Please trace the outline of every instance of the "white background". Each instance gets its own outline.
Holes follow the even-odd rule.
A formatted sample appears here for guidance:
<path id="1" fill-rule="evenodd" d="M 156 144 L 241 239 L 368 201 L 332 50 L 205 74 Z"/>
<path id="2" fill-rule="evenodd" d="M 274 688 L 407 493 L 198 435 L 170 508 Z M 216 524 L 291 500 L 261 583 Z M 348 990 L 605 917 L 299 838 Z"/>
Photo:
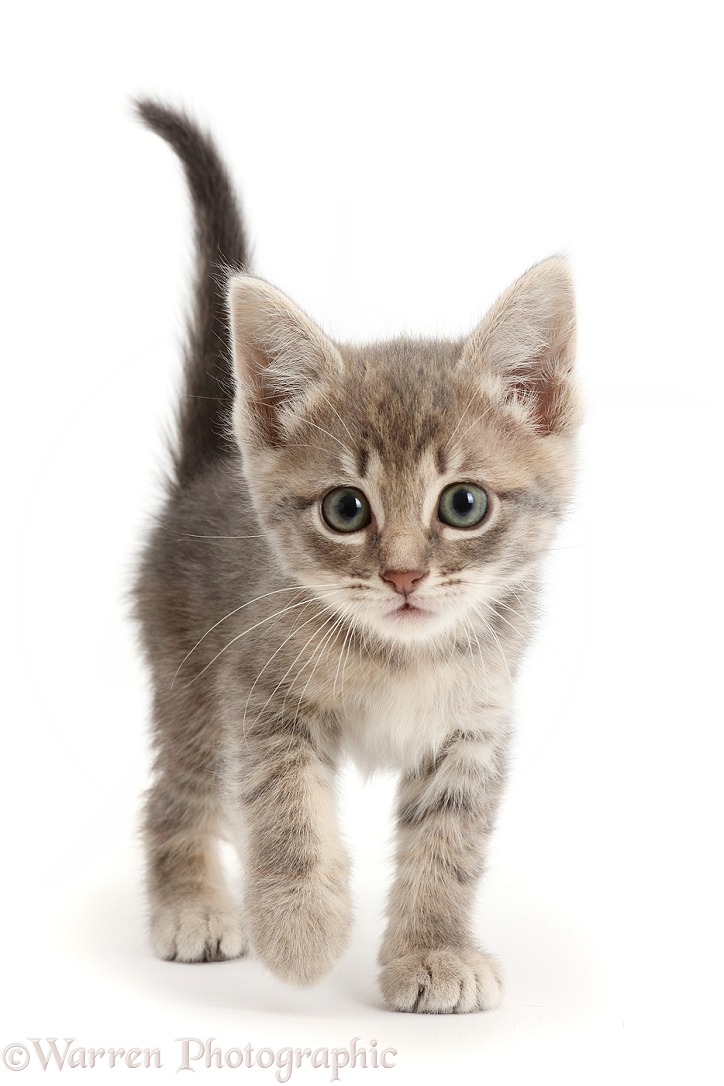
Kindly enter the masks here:
<path id="1" fill-rule="evenodd" d="M 721 1082 L 721 794 L 721 516 L 722 280 L 721 53 L 713 3 L 501 4 L 143 3 L 103 5 L 65 1 L 5 11 L 2 52 L 2 271 L 3 657 L 1 1046 L 35 1036 L 73 1036 L 80 1045 L 160 1046 L 165 1067 L 134 1075 L 175 1075 L 179 1036 L 218 1037 L 222 1046 L 345 1046 L 355 1036 L 397 1049 L 395 1070 L 348 1072 L 341 1080 L 412 1083 L 431 1077 L 491 1083 Z M 389 872 L 391 781 L 344 779 L 344 827 L 355 862 L 356 925 L 353 946 L 332 978 L 308 993 L 279 984 L 251 960 L 188 967 L 154 961 L 145 936 L 137 814 L 147 774 L 147 690 L 123 602 L 136 547 L 155 506 L 164 427 L 171 417 L 190 261 L 190 226 L 181 176 L 169 150 L 130 119 L 128 96 L 143 91 L 186 106 L 213 129 L 243 193 L 259 272 L 278 284 L 339 338 L 376 337 L 396 332 L 459 334 L 470 328 L 504 287 L 531 263 L 557 250 L 570 254 L 579 290 L 581 375 L 587 403 L 577 502 L 551 560 L 546 616 L 520 685 L 516 760 L 479 914 L 479 932 L 506 964 L 504 1007 L 488 1015 L 419 1018 L 385 1012 L 376 987 L 375 952 Z M 273 1071 L 211 1070 L 212 1079 L 273 1081 Z M 295 1071 L 291 1081 L 328 1082 L 323 1070 Z"/>

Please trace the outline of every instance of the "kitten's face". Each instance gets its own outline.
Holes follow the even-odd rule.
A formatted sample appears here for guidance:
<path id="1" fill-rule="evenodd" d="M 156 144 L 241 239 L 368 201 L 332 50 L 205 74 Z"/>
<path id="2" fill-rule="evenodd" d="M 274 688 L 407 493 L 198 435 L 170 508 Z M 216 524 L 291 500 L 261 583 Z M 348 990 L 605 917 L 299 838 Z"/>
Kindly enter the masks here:
<path id="1" fill-rule="evenodd" d="M 286 568 L 299 582 L 313 587 L 330 610 L 392 642 L 430 639 L 460 627 L 469 629 L 474 616 L 484 619 L 490 603 L 505 596 L 530 573 L 548 542 L 561 504 L 560 462 L 547 438 L 533 433 L 465 374 L 456 371 L 462 345 L 402 341 L 373 348 L 343 351 L 344 372 L 339 381 L 319 387 L 278 448 L 259 450 L 248 463 L 247 473 L 257 509 L 265 520 Z"/>
<path id="2" fill-rule="evenodd" d="M 235 427 L 254 504 L 288 573 L 313 590 L 331 612 L 393 643 L 427 640 L 473 629 L 536 568 L 567 498 L 570 481 L 571 438 L 575 427 L 575 393 L 570 380 L 573 323 L 569 279 L 560 260 L 533 268 L 497 305 L 469 339 L 458 343 L 403 340 L 361 348 L 336 347 L 284 297 L 259 280 L 232 280 L 231 305 L 239 390 Z"/>

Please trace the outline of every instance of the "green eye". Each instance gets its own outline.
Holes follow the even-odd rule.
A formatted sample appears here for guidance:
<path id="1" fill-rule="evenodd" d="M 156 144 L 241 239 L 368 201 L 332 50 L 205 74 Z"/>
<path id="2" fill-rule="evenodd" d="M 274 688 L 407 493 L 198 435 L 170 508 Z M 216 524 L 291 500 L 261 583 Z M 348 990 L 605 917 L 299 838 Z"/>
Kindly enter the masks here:
<path id="1" fill-rule="evenodd" d="M 368 500 L 362 492 L 354 488 L 343 487 L 330 491 L 324 498 L 322 504 L 322 514 L 327 525 L 336 532 L 351 533 L 360 531 L 369 525 L 371 521 L 371 510 Z"/>
<path id="2" fill-rule="evenodd" d="M 453 527 L 462 529 L 475 527 L 482 522 L 487 512 L 489 503 L 487 494 L 483 489 L 473 484 L 465 483 L 454 483 L 446 488 L 441 494 L 438 509 L 438 516 L 441 521 Z"/>

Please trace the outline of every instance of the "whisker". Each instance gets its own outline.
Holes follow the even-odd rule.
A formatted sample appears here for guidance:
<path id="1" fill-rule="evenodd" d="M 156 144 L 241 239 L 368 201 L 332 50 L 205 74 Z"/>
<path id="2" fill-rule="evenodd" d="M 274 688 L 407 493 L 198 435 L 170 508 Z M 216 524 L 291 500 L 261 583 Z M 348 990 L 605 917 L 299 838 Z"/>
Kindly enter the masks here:
<path id="1" fill-rule="evenodd" d="M 322 427 L 308 419 L 305 419 L 305 424 L 312 426 L 328 436 L 345 450 L 352 459 L 354 459 L 354 455 L 346 444 L 334 435 Z"/>
<path id="2" fill-rule="evenodd" d="M 162 530 L 179 538 L 189 539 L 210 540 L 244 540 L 264 537 L 268 538 L 268 533 L 262 532 L 245 535 L 209 535 L 180 532 L 165 525 L 159 522 L 155 522 L 155 526 Z"/>
<path id="3" fill-rule="evenodd" d="M 250 726 L 253 727 L 257 722 L 284 682 L 290 672 L 311 642 L 329 622 L 333 615 L 332 613 L 320 627 L 313 632 L 295 658 L 289 666 L 269 696 Z M 321 614 L 316 614 L 304 622 L 300 627 L 296 627 L 277 650 L 274 655 L 274 657 L 294 634 L 316 619 L 321 617 Z M 242 726 L 243 734 L 246 734 L 245 724 L 246 718 L 246 707 Z M 247 698 L 247 708 L 248 706 L 249 698 Z M 267 667 L 270 660 L 262 671 Z M 254 684 L 258 681 L 259 675 Z M 249 696 L 251 696 L 251 690 Z"/>
<path id="4" fill-rule="evenodd" d="M 276 649 L 270 657 L 257 675 L 250 689 L 246 700 L 242 722 L 242 734 L 246 738 L 246 721 L 250 699 L 257 684 L 263 674 L 278 654 L 295 634 L 320 616 L 316 613 L 299 626 L 296 625 L 296 620 L 299 616 L 295 616 L 295 623 L 291 631 Z M 253 722 L 252 725 L 256 723 L 271 699 L 275 694 L 288 671 L 269 697 Z M 317 601 L 311 600 L 308 603 L 309 607 Z"/>
<path id="5" fill-rule="evenodd" d="M 318 663 L 324 651 L 325 646 L 342 621 L 342 616 L 331 613 L 322 625 L 305 644 L 303 651 L 314 637 L 320 635 L 325 628 L 331 624 L 328 634 L 323 636 L 318 646 L 313 649 L 310 657 L 304 660 L 303 664 L 299 667 L 286 691 L 281 711 L 283 716 L 286 709 L 286 705 L 297 681 L 305 670 L 316 658 Z M 314 668 L 300 695 L 295 713 L 294 724 L 297 720 L 302 699 L 316 667 L 316 663 Z M 288 745 L 289 749 L 293 741 L 293 728 Z M 300 651 L 294 662 L 299 659 Z"/>
<path id="6" fill-rule="evenodd" d="M 506 606 L 501 603 L 496 603 L 494 609 L 497 617 L 504 621 L 519 637 L 522 632 L 500 612 L 499 608 Z M 517 614 L 511 608 L 511 613 Z M 524 621 L 521 617 L 521 621 Z"/>
<path id="7" fill-rule="evenodd" d="M 297 585 L 289 586 L 265 593 L 237 607 L 215 623 L 196 643 L 183 659 L 179 665 L 176 671 L 171 684 L 172 689 L 178 675 L 184 664 L 203 641 L 210 633 L 229 618 L 240 611 L 272 595 L 287 591 L 304 591 L 305 587 L 310 589 L 323 588 L 337 588 L 341 585 L 329 584 L 324 584 L 320 585 L 304 586 Z"/>
<path id="8" fill-rule="evenodd" d="M 468 648 L 470 653 L 471 662 L 474 668 L 477 665 L 473 651 L 472 641 L 468 632 L 466 635 Z M 474 632 L 470 619 L 466 616 L 462 616 L 466 631 L 471 630 Z"/>
<path id="9" fill-rule="evenodd" d="M 455 428 L 450 436 L 445 443 L 445 449 L 451 447 L 454 438 L 463 420 L 466 416 L 468 411 L 476 397 L 480 395 L 477 389 L 471 396 L 462 412 L 461 413 Z"/>
<path id="10" fill-rule="evenodd" d="M 485 628 L 485 632 L 491 636 L 495 642 L 502 662 L 508 675 L 508 679 L 512 684 L 512 677 L 509 668 L 508 662 L 497 634 L 485 615 L 482 610 L 478 608 L 473 608 L 481 619 Z"/>
<path id="11" fill-rule="evenodd" d="M 501 607 L 513 614 L 529 626 L 533 626 L 533 621 L 527 613 L 523 615 L 509 605 L 502 601 L 499 601 L 496 605 L 496 609 Z"/>
<path id="12" fill-rule="evenodd" d="M 329 399 L 324 393 L 318 392 L 317 395 L 321 396 L 339 420 L 354 444 L 355 439 L 343 418 L 335 408 Z"/>
<path id="13" fill-rule="evenodd" d="M 323 639 L 313 658 L 316 656 L 316 661 L 313 668 L 301 693 L 297 704 L 294 721 L 295 725 L 297 722 L 299 713 L 304 696 L 322 658 L 324 651 L 332 638 L 336 633 L 339 625 L 341 624 L 342 616 L 338 616 L 327 634 Z"/>
<path id="14" fill-rule="evenodd" d="M 485 411 L 474 419 L 469 425 L 459 436 L 456 441 L 456 446 L 459 447 L 462 440 L 473 426 L 474 426 L 492 412 L 492 404 Z"/>
<path id="15" fill-rule="evenodd" d="M 243 631 L 230 640 L 205 666 L 186 686 L 193 685 L 212 665 L 219 657 L 223 654 L 236 642 L 262 625 L 301 606 L 307 605 L 309 601 L 303 601 L 300 603 L 295 603 L 276 612 Z M 343 589 L 336 589 L 317 598 L 322 599 L 327 597 Z"/>
<path id="16" fill-rule="evenodd" d="M 346 646 L 350 643 L 354 628 L 352 624 L 350 623 L 341 648 L 333 685 L 332 694 L 333 698 L 336 697 L 337 682 L 339 678 L 340 668 L 345 650 Z"/>
<path id="17" fill-rule="evenodd" d="M 322 451 L 325 455 L 329 456 L 329 449 L 322 446 L 306 443 L 285 442 L 285 448 L 307 448 Z"/>
<path id="18" fill-rule="evenodd" d="M 483 671 L 483 676 L 486 688 L 486 697 L 489 697 L 490 691 L 490 687 L 487 669 L 486 667 L 484 653 L 474 625 L 470 620 L 470 626 L 478 648 L 479 657 Z"/>

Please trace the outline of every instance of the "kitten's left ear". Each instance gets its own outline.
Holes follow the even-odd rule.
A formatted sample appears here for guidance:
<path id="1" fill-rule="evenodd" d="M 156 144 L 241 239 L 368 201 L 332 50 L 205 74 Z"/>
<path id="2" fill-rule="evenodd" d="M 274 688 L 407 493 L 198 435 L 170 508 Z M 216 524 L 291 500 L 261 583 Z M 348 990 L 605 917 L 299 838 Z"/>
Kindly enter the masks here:
<path id="1" fill-rule="evenodd" d="M 553 257 L 534 266 L 504 293 L 465 343 L 461 360 L 463 365 L 474 367 L 495 378 L 501 398 L 516 409 L 541 434 L 566 433 L 574 429 L 578 420 L 577 395 L 573 377 L 575 346 L 575 307 L 572 280 L 566 259 Z"/>
<path id="2" fill-rule="evenodd" d="M 232 347 L 239 405 L 244 413 L 244 437 L 269 446 L 281 445 L 299 407 L 318 385 L 339 376 L 343 368 L 342 359 L 336 347 L 307 315 L 279 290 L 262 280 L 238 274 L 230 279 L 228 289 Z"/>

